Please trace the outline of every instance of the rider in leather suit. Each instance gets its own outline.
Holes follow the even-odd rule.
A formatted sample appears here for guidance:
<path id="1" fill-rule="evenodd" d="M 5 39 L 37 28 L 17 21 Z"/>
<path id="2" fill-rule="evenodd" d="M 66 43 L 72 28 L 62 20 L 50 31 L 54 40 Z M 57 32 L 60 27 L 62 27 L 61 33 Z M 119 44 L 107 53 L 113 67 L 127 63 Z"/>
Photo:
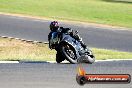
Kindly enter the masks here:
<path id="1" fill-rule="evenodd" d="M 81 37 L 79 35 L 77 31 L 73 31 L 71 28 L 67 28 L 59 27 L 59 25 L 57 21 L 54 21 L 50 23 L 50 27 L 49 25 L 51 31 L 53 32 L 57 32 L 69 34 L 71 36 L 75 39 L 79 41 L 81 43 L 82 47 L 86 48 L 86 46 L 84 42 L 83 42 Z M 50 36 L 51 35 L 48 35 L 48 41 Z M 50 47 L 49 46 L 49 48 L 50 48 Z"/>

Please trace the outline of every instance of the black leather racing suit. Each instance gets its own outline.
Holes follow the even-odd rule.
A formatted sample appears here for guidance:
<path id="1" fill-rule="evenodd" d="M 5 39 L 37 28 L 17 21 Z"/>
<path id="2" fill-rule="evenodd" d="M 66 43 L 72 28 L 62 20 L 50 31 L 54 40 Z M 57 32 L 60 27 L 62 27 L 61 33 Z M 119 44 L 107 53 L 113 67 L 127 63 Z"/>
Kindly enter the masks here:
<path id="1" fill-rule="evenodd" d="M 82 40 L 77 31 L 74 31 L 70 28 L 65 28 L 61 27 L 59 28 L 57 29 L 59 30 L 53 30 L 53 32 L 57 32 L 64 33 L 68 34 L 75 39 L 80 42 L 83 47 L 86 48 L 86 46 L 84 42 Z M 50 37 L 50 36 L 49 34 L 48 37 L 48 41 Z"/>

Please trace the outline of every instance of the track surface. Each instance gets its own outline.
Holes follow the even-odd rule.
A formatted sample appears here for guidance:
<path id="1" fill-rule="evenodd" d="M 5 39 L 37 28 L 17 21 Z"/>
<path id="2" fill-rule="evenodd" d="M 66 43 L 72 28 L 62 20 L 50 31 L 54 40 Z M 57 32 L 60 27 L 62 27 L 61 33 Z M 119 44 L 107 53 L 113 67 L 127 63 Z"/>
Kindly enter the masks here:
<path id="1" fill-rule="evenodd" d="M 128 30 L 118 30 L 107 28 L 88 26 L 81 24 L 71 25 L 67 23 L 63 23 L 63 22 L 59 25 L 66 27 L 72 27 L 70 28 L 78 30 L 81 36 L 88 46 L 92 47 L 103 48 L 110 49 L 114 49 L 124 51 L 128 51 L 132 52 L 132 31 Z M 46 20 L 39 20 L 26 18 L 22 17 L 8 16 L 4 15 L 0 15 L 0 36 L 5 36 L 14 37 L 31 40 L 35 40 L 45 42 L 47 41 L 47 37 L 49 32 L 49 25 L 50 21 Z"/>
<path id="2" fill-rule="evenodd" d="M 0 64 L 0 87 L 3 88 L 79 88 L 81 87 L 77 84 L 75 79 L 77 71 L 77 64 L 60 64 L 40 63 L 21 63 L 17 64 Z M 105 48 L 110 49 L 114 49 L 126 51 L 132 51 L 132 31 L 117 30 L 105 28 L 99 28 L 90 26 L 78 25 L 71 25 L 69 24 L 63 23 L 60 25 L 67 27 L 67 26 L 72 28 L 75 29 L 79 30 L 80 35 L 82 36 L 84 40 L 89 46 L 94 47 Z M 31 40 L 43 41 L 43 42 L 47 41 L 47 36 L 50 31 L 48 30 L 48 26 L 50 22 L 50 21 L 43 20 L 39 20 L 23 18 L 10 16 L 0 15 L 0 36 L 5 36 L 14 37 Z M 93 73 L 108 74 L 112 73 L 113 74 L 128 74 L 132 75 L 132 61 L 113 61 L 109 62 L 97 62 L 91 65 L 84 64 L 83 66 L 87 73 L 91 74 Z M 131 83 L 129 84 L 87 84 L 82 88 L 131 88 Z"/>
<path id="3" fill-rule="evenodd" d="M 78 85 L 75 79 L 76 79 L 77 69 L 77 64 L 58 64 L 40 63 L 21 63 L 19 64 L 0 64 L 0 87 L 3 88 L 80 88 L 80 85 Z M 132 61 L 120 61 L 116 62 L 97 62 L 91 65 L 85 64 L 82 65 L 88 74 L 96 73 L 103 74 L 111 74 L 109 73 L 116 74 L 124 74 L 126 73 L 132 75 L 132 70 L 131 65 L 132 67 Z M 128 84 L 87 84 L 82 87 L 84 88 L 131 88 L 132 83 Z"/>

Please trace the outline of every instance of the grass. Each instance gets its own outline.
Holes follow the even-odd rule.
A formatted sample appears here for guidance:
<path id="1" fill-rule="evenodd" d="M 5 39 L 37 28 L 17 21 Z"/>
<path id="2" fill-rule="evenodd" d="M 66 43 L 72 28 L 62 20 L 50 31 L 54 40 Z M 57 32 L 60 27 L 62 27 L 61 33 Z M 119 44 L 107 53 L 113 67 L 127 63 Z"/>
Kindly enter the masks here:
<path id="1" fill-rule="evenodd" d="M 22 14 L 26 14 L 36 16 L 46 17 L 49 18 L 65 20 L 70 20 L 87 22 L 91 22 L 95 23 L 112 25 L 117 26 L 121 26 L 128 27 L 132 28 L 132 1 L 130 0 L 0 0 L 0 12 L 17 13 Z"/>
<path id="2" fill-rule="evenodd" d="M 52 50 L 48 49 L 48 46 L 44 44 L 35 44 L 19 41 L 21 40 L 8 39 L 0 38 L 0 60 L 17 60 L 32 61 L 48 61 L 46 60 L 50 61 L 55 60 L 55 52 L 54 50 L 50 51 Z"/>
<path id="3" fill-rule="evenodd" d="M 65 20 L 70 20 L 88 22 L 92 22 L 102 24 L 106 24 L 119 26 L 130 27 L 132 28 L 132 0 L 53 0 L 14 0 L 0 0 L 0 12 L 17 13 L 22 14 L 26 14 L 36 16 L 46 17 L 49 18 Z"/>
<path id="4" fill-rule="evenodd" d="M 36 44 L 28 43 L 23 41 L 12 39 L 4 38 L 0 38 L 0 61 L 12 60 L 29 61 L 55 61 L 56 50 L 55 52 L 55 50 L 51 50 L 49 49 L 47 44 L 39 44 L 41 43 Z M 132 59 L 132 53 L 130 52 L 122 52 L 110 50 L 103 49 L 91 48 L 93 51 L 95 55 L 96 59 L 102 60 L 107 59 Z"/>
<path id="5" fill-rule="evenodd" d="M 132 52 L 123 52 L 114 50 L 100 49 L 96 48 L 92 48 L 93 53 L 94 52 L 96 59 L 101 60 L 114 59 L 125 59 L 123 60 L 128 59 L 132 59 Z"/>

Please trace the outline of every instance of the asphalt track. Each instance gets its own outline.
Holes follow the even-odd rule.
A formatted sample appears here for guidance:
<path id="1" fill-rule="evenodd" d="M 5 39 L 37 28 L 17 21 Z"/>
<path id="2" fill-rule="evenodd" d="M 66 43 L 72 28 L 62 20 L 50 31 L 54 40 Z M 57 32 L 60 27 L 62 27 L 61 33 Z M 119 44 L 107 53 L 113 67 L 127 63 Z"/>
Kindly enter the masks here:
<path id="1" fill-rule="evenodd" d="M 0 64 L 0 87 L 3 88 L 82 88 L 80 87 L 85 88 L 132 88 L 132 83 L 128 84 L 86 84 L 83 86 L 78 85 L 76 81 L 77 68 L 77 64 L 59 64 L 41 63 L 21 63 L 17 64 Z M 132 61 L 118 61 L 116 62 L 97 62 L 91 65 L 87 64 L 84 64 L 82 65 L 87 73 L 88 74 L 127 74 L 125 73 L 132 75 L 132 70 L 131 65 L 132 67 Z"/>
<path id="2" fill-rule="evenodd" d="M 118 30 L 118 28 L 114 29 L 114 28 L 103 27 L 99 27 L 87 25 L 81 24 L 73 24 L 61 22 L 61 24 L 59 25 L 66 27 L 70 27 L 73 29 L 74 29 L 78 30 L 85 43 L 90 47 L 95 47 L 99 48 L 112 49 L 116 50 L 127 51 L 132 52 L 132 31 L 130 30 Z M 20 17 L 4 15 L 0 15 L 0 36 L 4 36 L 15 37 L 30 40 L 45 42 L 47 41 L 47 37 L 49 32 L 49 25 L 50 21 L 48 20 L 31 19 L 31 18 Z"/>
<path id="3" fill-rule="evenodd" d="M 77 64 L 61 64 L 41 63 L 27 63 L 11 64 L 7 63 L 9 64 L 0 64 L 0 87 L 3 88 L 80 88 L 80 85 L 78 85 L 75 79 L 76 79 L 77 69 Z M 124 30 L 115 30 L 113 29 L 96 27 L 83 25 L 72 25 L 64 23 L 61 23 L 61 25 L 66 27 L 66 26 L 79 30 L 80 35 L 81 35 L 86 43 L 91 47 L 96 47 L 103 48 L 120 50 L 127 51 L 132 51 L 132 31 Z M 11 16 L 0 15 L 0 36 L 5 36 L 14 37 L 31 40 L 43 41 L 43 42 L 47 41 L 47 36 L 49 32 L 48 27 L 50 21 L 46 20 L 39 20 L 23 18 Z M 85 69 L 88 74 L 96 74 L 94 73 L 103 74 L 128 74 L 132 75 L 132 61 L 110 61 L 108 62 L 97 62 L 93 64 L 83 64 L 84 69 Z M 84 88 L 132 88 L 132 84 L 128 84 L 87 84 L 82 87 Z"/>

